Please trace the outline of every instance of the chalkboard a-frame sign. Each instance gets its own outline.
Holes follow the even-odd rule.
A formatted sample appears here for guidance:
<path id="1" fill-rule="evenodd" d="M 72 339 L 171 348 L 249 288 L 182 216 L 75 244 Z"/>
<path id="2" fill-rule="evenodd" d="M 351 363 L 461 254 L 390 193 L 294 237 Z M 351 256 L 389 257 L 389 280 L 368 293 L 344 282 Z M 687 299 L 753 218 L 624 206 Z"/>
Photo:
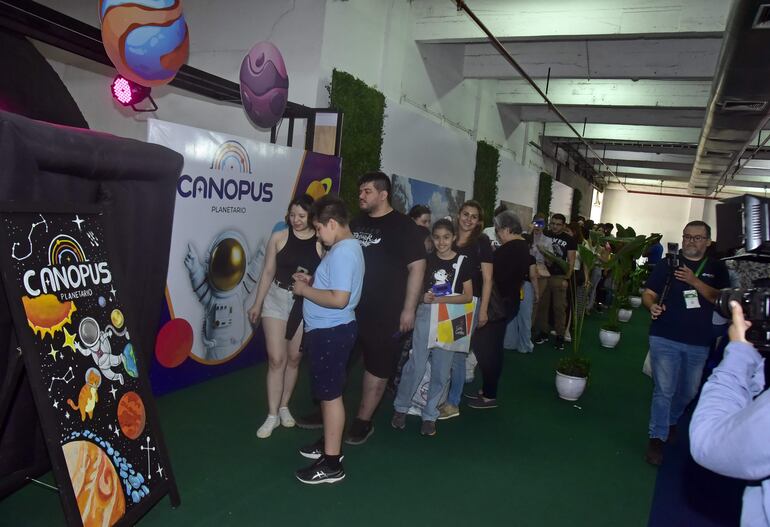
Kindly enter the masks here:
<path id="1" fill-rule="evenodd" d="M 30 383 L 65 516 L 68 525 L 105 525 L 126 526 L 135 524 L 162 496 L 170 495 L 172 506 L 178 506 L 180 502 L 142 355 L 130 335 L 131 321 L 125 318 L 125 305 L 132 286 L 121 280 L 111 262 L 116 261 L 109 249 L 122 241 L 106 239 L 102 212 L 96 205 L 46 209 L 38 204 L 0 203 L 0 269 L 26 374 Z"/>

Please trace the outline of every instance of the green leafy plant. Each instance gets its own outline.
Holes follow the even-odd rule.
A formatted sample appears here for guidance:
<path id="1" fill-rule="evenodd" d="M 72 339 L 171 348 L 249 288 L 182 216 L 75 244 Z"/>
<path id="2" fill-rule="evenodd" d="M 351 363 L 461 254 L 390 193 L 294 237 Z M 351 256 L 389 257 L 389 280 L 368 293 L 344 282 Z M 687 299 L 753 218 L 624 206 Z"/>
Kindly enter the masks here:
<path id="1" fill-rule="evenodd" d="M 482 207 L 486 225 L 492 225 L 494 210 L 498 187 L 500 155 L 498 149 L 484 141 L 477 141 L 476 163 L 474 175 L 473 198 L 480 203 Z"/>
<path id="2" fill-rule="evenodd" d="M 582 193 L 579 189 L 575 188 L 573 191 L 573 195 L 572 199 L 570 217 L 571 221 L 577 221 L 577 217 L 581 214 L 580 209 L 582 198 Z"/>
<path id="3" fill-rule="evenodd" d="M 591 272 L 600 260 L 600 254 L 599 247 L 593 243 L 597 237 L 591 237 L 577 246 L 577 253 L 582 264 L 580 271 L 584 276 L 583 285 L 577 287 L 575 279 L 570 281 L 570 292 L 573 307 L 572 316 L 573 323 L 572 340 L 570 348 L 571 352 L 559 360 L 556 367 L 557 371 L 565 375 L 576 377 L 588 377 L 590 370 L 590 361 L 582 354 L 583 332 L 586 313 L 586 303 L 591 286 L 590 279 Z M 568 262 L 548 251 L 541 248 L 541 251 L 545 258 L 559 266 L 565 274 L 570 270 Z"/>
<path id="4" fill-rule="evenodd" d="M 544 213 L 547 218 L 550 214 L 550 208 L 552 197 L 552 177 L 547 172 L 541 172 L 539 176 L 539 181 L 536 213 Z"/>
<path id="5" fill-rule="evenodd" d="M 649 236 L 637 235 L 631 227 L 624 228 L 620 225 L 616 225 L 619 237 L 599 237 L 600 243 L 608 243 L 613 247 L 613 252 L 604 267 L 610 271 L 614 292 L 613 301 L 609 311 L 607 323 L 601 328 L 610 331 L 619 331 L 618 310 L 630 305 L 629 299 L 632 285 L 631 275 L 634 270 L 634 262 L 641 257 L 650 245 L 659 242 L 661 234 L 654 234 Z"/>
<path id="6" fill-rule="evenodd" d="M 342 166 L 340 195 L 351 214 L 358 210 L 358 178 L 366 172 L 380 170 L 383 139 L 384 113 L 386 104 L 384 95 L 348 73 L 335 69 L 332 73 L 332 80 L 329 89 L 330 107 L 344 112 L 340 155 L 343 161 Z"/>

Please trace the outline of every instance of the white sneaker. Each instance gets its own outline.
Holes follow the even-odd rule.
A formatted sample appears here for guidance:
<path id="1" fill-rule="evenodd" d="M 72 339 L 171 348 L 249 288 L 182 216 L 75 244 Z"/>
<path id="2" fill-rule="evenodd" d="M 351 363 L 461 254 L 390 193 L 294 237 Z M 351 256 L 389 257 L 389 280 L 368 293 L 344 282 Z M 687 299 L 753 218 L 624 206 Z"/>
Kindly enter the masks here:
<path id="1" fill-rule="evenodd" d="M 285 427 L 289 428 L 294 427 L 296 423 L 288 408 L 289 407 L 280 407 L 279 410 L 280 424 Z"/>
<path id="2" fill-rule="evenodd" d="M 278 416 L 274 415 L 268 415 L 265 421 L 259 428 L 256 433 L 257 437 L 262 439 L 270 437 L 274 429 L 280 426 L 280 421 Z"/>
<path id="3" fill-rule="evenodd" d="M 569 330 L 565 331 L 564 340 L 567 342 L 572 342 L 572 338 L 569 331 L 567 331 Z"/>

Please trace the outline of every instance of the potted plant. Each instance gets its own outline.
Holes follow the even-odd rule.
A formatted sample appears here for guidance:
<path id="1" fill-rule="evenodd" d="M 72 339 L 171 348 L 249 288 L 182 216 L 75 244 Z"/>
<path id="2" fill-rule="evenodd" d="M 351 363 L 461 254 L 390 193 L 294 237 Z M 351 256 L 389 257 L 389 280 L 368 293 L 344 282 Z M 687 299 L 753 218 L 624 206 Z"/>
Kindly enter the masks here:
<path id="1" fill-rule="evenodd" d="M 637 235 L 631 227 L 625 228 L 617 224 L 618 238 L 606 237 L 599 238 L 603 242 L 608 243 L 613 247 L 614 252 L 604 266 L 611 272 L 614 291 L 613 301 L 609 311 L 608 321 L 602 328 L 600 332 L 600 340 L 603 346 L 611 348 L 616 346 L 620 338 L 620 329 L 618 321 L 627 321 L 631 315 L 629 297 L 633 287 L 631 276 L 634 271 L 634 263 L 645 251 L 650 244 L 655 243 L 661 238 L 658 233 L 650 236 Z"/>
<path id="2" fill-rule="evenodd" d="M 642 302 L 641 293 L 644 290 L 643 285 L 646 281 L 649 275 L 649 270 L 647 266 L 641 265 L 636 267 L 631 275 L 631 284 L 628 290 L 632 293 L 629 297 L 629 302 L 632 308 L 636 308 L 640 307 Z"/>
<path id="3" fill-rule="evenodd" d="M 570 282 L 570 292 L 572 299 L 572 337 L 569 353 L 558 360 L 556 367 L 555 385 L 560 398 L 571 401 L 578 400 L 585 390 L 590 371 L 590 360 L 581 354 L 581 348 L 586 310 L 586 303 L 591 286 L 589 279 L 591 272 L 598 260 L 598 252 L 590 240 L 584 240 L 576 249 L 581 262 L 581 271 L 584 277 L 583 285 L 577 287 L 575 279 Z M 546 258 L 560 266 L 566 273 L 568 269 L 568 263 L 545 250 L 543 253 Z"/>

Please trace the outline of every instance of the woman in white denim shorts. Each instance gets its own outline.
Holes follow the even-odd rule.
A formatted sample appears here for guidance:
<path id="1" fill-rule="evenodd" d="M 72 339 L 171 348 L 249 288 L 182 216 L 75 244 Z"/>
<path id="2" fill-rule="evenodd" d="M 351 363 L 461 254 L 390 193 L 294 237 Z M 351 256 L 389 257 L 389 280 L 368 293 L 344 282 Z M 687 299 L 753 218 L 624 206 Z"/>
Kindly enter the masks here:
<path id="1" fill-rule="evenodd" d="M 313 199 L 306 195 L 295 199 L 289 204 L 286 219 L 289 228 L 272 233 L 266 249 L 265 262 L 254 303 L 248 312 L 250 322 L 255 325 L 261 317 L 266 341 L 268 360 L 267 386 L 268 416 L 256 433 L 259 438 L 268 438 L 274 429 L 280 425 L 291 427 L 296 424 L 287 406 L 296 383 L 301 354 L 299 350 L 303 331 L 297 330 L 291 340 L 286 340 L 286 325 L 295 300 L 292 293 L 292 275 L 299 271 L 313 274 L 322 256 L 322 248 L 316 237 L 310 216 Z"/>

